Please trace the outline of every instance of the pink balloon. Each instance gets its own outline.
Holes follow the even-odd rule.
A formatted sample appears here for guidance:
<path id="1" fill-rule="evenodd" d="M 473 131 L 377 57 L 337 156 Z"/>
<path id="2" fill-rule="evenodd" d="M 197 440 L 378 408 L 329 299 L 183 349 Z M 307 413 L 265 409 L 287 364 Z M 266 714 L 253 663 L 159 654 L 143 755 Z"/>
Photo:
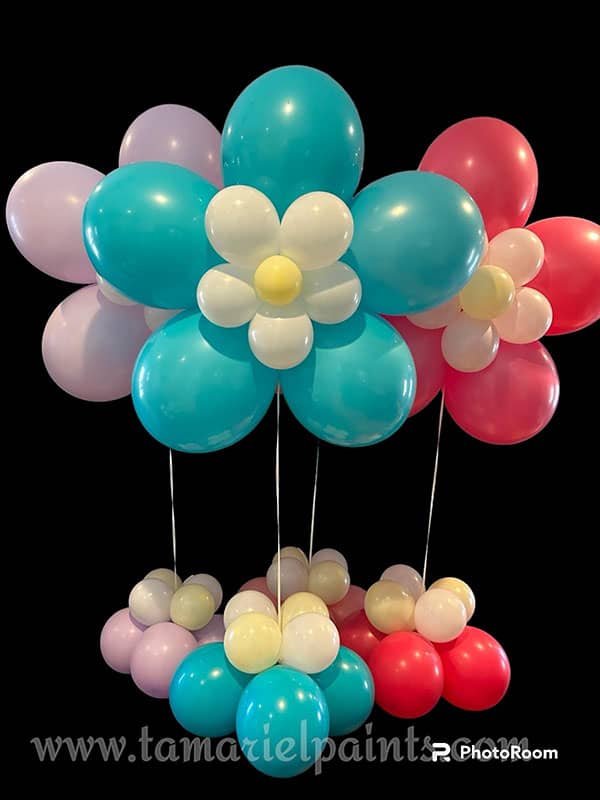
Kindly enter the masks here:
<path id="1" fill-rule="evenodd" d="M 204 116 L 190 108 L 174 104 L 166 104 L 150 108 L 137 117 L 127 130 L 120 149 L 119 158 L 119 166 L 142 161 L 160 161 L 179 165 L 199 174 L 208 181 L 219 188 L 223 188 L 223 180 L 221 162 L 221 136 L 217 129 Z"/>
<path id="2" fill-rule="evenodd" d="M 192 632 L 197 642 L 198 646 L 215 642 L 223 642 L 225 631 L 223 615 L 221 614 L 215 614 L 207 625 L 200 629 Z"/>
<path id="3" fill-rule="evenodd" d="M 135 621 L 130 615 L 127 607 L 113 614 L 105 624 L 102 630 L 100 640 L 100 649 L 105 662 L 114 670 L 121 673 L 129 673 L 131 656 L 134 649 L 141 639 L 145 626 Z"/>
<path id="4" fill-rule="evenodd" d="M 448 411 L 456 423 L 466 432 L 475 438 L 491 444 L 514 444 L 525 441 L 540 432 L 552 418 L 559 399 L 559 380 L 556 368 L 549 353 L 541 343 L 515 344 L 501 342 L 496 358 L 490 366 L 480 372 L 464 373 L 448 368 L 445 386 L 445 400 Z"/>
<path id="5" fill-rule="evenodd" d="M 266 577 L 261 576 L 249 580 L 244 583 L 238 591 L 253 590 L 258 591 L 266 595 L 276 606 L 277 602 L 277 598 L 268 589 Z"/>
<path id="6" fill-rule="evenodd" d="M 441 348 L 441 340 L 444 329 L 423 329 L 416 326 L 404 317 L 385 316 L 385 320 L 389 321 L 405 340 L 413 356 L 417 373 L 417 382 L 415 399 L 410 413 L 411 417 L 427 406 L 441 390 L 444 380 L 446 367 Z"/>
<path id="7" fill-rule="evenodd" d="M 330 616 L 338 628 L 348 617 L 364 607 L 364 598 L 366 591 L 361 587 L 354 585 L 350 585 L 348 592 L 342 600 L 335 604 L 329 606 Z"/>
<path id="8" fill-rule="evenodd" d="M 179 664 L 188 653 L 197 647 L 197 643 L 192 633 L 184 628 L 171 622 L 163 622 L 148 627 L 143 633 L 141 639 L 133 651 L 130 664 L 132 678 L 136 685 L 147 695 L 157 698 L 168 698 L 170 682 Z"/>
<path id="9" fill-rule="evenodd" d="M 150 334 L 144 319 L 143 305 L 123 306 L 112 303 L 105 298 L 95 284 L 78 290 L 65 299 L 52 313 L 46 325 L 42 340 L 42 355 L 47 370 L 51 378 L 66 392 L 78 398 L 93 401 L 108 401 L 129 395 L 133 367 L 141 346 Z"/>
<path id="10" fill-rule="evenodd" d="M 91 192 L 104 175 L 96 170 L 81 164 L 69 162 L 48 162 L 35 167 L 23 174 L 12 187 L 6 206 L 6 218 L 9 231 L 15 245 L 25 258 L 44 273 L 65 281 L 84 284 L 94 282 L 96 278 L 94 269 L 85 250 L 82 233 L 82 216 L 84 207 Z"/>

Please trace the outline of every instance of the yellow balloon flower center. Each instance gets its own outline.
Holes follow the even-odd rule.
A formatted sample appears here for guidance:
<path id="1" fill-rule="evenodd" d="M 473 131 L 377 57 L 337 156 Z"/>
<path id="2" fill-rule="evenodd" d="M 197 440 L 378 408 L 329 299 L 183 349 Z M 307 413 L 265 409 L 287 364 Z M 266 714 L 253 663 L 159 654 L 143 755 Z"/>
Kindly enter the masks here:
<path id="1" fill-rule="evenodd" d="M 295 262 L 285 256 L 275 255 L 267 258 L 260 264 L 255 273 L 254 280 L 254 287 L 259 297 L 264 301 L 274 305 L 287 305 L 293 302 L 300 294 L 302 287 L 302 274 Z"/>
<path id="2" fill-rule="evenodd" d="M 469 282 L 459 294 L 460 302 L 463 310 L 469 317 L 480 320 L 491 320 L 501 315 L 513 302 L 515 295 L 515 286 L 512 277 L 504 270 L 499 267 L 491 265 L 486 265 L 477 270 Z"/>

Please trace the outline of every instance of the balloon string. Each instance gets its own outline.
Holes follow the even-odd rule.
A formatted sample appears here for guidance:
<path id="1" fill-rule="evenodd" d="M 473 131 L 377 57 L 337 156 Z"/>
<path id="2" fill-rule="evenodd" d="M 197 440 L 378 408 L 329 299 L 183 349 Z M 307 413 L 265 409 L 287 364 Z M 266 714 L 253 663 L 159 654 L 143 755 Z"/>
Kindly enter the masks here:
<path id="1" fill-rule="evenodd" d="M 433 475 L 430 500 L 428 521 L 425 548 L 422 576 L 424 586 L 425 584 L 431 531 L 434 503 L 436 490 L 439 460 L 441 434 L 443 417 L 444 412 L 445 398 L 444 390 L 442 389 L 438 422 L 437 431 L 437 435 Z"/>
<path id="2" fill-rule="evenodd" d="M 275 475 L 276 507 L 277 539 L 277 602 L 278 620 L 281 621 L 281 543 L 280 520 L 280 392 L 278 391 L 276 397 L 276 406 L 277 412 L 276 421 Z"/>
<path id="3" fill-rule="evenodd" d="M 314 482 L 312 504 L 309 549 L 309 555 L 308 559 L 310 567 L 312 560 L 313 553 L 314 535 L 316 511 L 317 490 L 319 469 L 320 449 L 320 441 L 317 439 L 317 445 L 315 467 Z"/>
<path id="4" fill-rule="evenodd" d="M 174 574 L 173 581 L 174 587 L 173 585 L 174 592 L 177 588 L 176 584 L 177 564 L 177 551 L 175 515 L 174 496 L 174 482 L 173 459 L 173 454 L 171 448 L 169 448 L 169 466 L 170 488 L 171 512 L 172 540 L 173 570 Z"/>

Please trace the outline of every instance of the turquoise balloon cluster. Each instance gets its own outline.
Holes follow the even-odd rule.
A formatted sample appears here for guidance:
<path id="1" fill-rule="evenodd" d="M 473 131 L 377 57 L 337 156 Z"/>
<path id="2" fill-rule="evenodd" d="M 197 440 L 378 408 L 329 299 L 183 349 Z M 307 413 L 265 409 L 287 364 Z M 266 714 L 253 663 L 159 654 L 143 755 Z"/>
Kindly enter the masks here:
<path id="1" fill-rule="evenodd" d="M 374 702 L 374 686 L 372 676 L 365 662 L 351 650 L 342 646 L 336 659 L 325 671 L 311 676 L 286 666 L 275 666 L 255 676 L 242 673 L 231 665 L 225 656 L 223 643 L 212 643 L 200 647 L 188 655 L 180 664 L 171 682 L 169 699 L 174 716 L 185 729 L 199 737 L 220 737 L 236 732 L 239 744 L 248 761 L 258 770 L 272 777 L 293 777 L 309 769 L 320 757 L 329 736 L 344 735 L 358 729 L 370 715 Z"/>
<path id="2" fill-rule="evenodd" d="M 222 139 L 224 185 L 245 184 L 265 192 L 282 215 L 291 202 L 308 191 L 326 191 L 341 197 L 351 207 L 355 233 L 347 259 L 362 282 L 362 306 L 351 319 L 336 325 L 316 325 L 313 351 L 301 365 L 278 373 L 256 362 L 247 342 L 247 328 L 223 329 L 209 323 L 196 309 L 196 287 L 204 272 L 221 261 L 206 238 L 204 219 L 206 207 L 217 190 L 199 176 L 180 167 L 158 162 L 143 162 L 121 167 L 100 181 L 85 207 L 83 224 L 86 249 L 98 273 L 123 294 L 145 305 L 189 310 L 165 323 L 144 345 L 134 369 L 132 391 L 136 413 L 149 432 L 163 444 L 188 452 L 211 452 L 233 444 L 254 429 L 268 409 L 278 383 L 290 408 L 305 428 L 329 443 L 353 447 L 375 444 L 392 435 L 407 419 L 415 394 L 416 377 L 412 355 L 400 335 L 379 314 L 399 315 L 427 310 L 447 300 L 467 283 L 482 257 L 485 233 L 481 216 L 471 197 L 457 184 L 439 175 L 421 172 L 402 172 L 380 179 L 355 195 L 364 158 L 364 135 L 357 109 L 344 89 L 325 73 L 308 67 L 292 66 L 272 70 L 251 83 L 235 102 L 227 118 Z"/>

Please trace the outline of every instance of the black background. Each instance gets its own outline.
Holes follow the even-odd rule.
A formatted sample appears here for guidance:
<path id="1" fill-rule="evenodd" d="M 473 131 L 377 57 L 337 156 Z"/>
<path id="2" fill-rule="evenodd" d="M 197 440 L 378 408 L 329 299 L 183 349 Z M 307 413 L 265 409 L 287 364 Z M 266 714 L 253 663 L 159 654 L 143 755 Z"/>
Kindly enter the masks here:
<path id="1" fill-rule="evenodd" d="M 4 622 L 15 711 L 14 757 L 26 763 L 27 782 L 115 772 L 97 756 L 74 766 L 63 754 L 54 765 L 38 763 L 31 737 L 127 736 L 133 751 L 143 724 L 155 738 L 183 735 L 165 703 L 145 697 L 127 677 L 108 670 L 100 656 L 97 639 L 106 617 L 126 604 L 129 588 L 151 568 L 169 565 L 171 557 L 168 453 L 140 427 L 129 398 L 108 404 L 84 403 L 62 393 L 44 373 L 39 343 L 45 321 L 55 306 L 74 288 L 41 274 L 25 262 L 5 238 L 4 272 L 14 280 L 4 324 L 5 430 L 16 442 L 3 453 L 9 490 L 4 503 L 5 576 L 15 581 Z M 416 31 L 424 46 L 408 51 L 409 29 L 381 46 L 374 35 L 365 51 L 358 22 L 352 40 L 307 37 L 303 45 L 272 47 L 268 36 L 240 45 L 211 41 L 210 28 L 179 40 L 182 32 L 129 39 L 99 35 L 75 45 L 74 37 L 36 49 L 35 70 L 22 75 L 11 61 L 6 80 L 14 91 L 8 134 L 7 189 L 29 166 L 49 160 L 76 160 L 106 172 L 116 167 L 121 135 L 139 112 L 168 101 L 195 107 L 220 127 L 234 98 L 252 79 L 273 66 L 303 62 L 330 72 L 354 98 L 366 131 L 366 163 L 361 185 L 394 171 L 415 168 L 428 143 L 448 125 L 469 115 L 496 115 L 517 126 L 530 139 L 540 167 L 540 189 L 532 220 L 555 215 L 597 216 L 597 160 L 590 157 L 598 141 L 596 88 L 587 64 L 573 57 L 558 65 L 547 42 L 524 60 L 527 38 L 505 39 L 503 51 L 495 50 L 483 28 L 465 51 L 450 45 L 447 55 Z M 380 778 L 426 784 L 433 777 L 463 782 L 501 772 L 517 778 L 564 766 L 569 750 L 580 741 L 568 710 L 580 707 L 588 671 L 590 638 L 579 639 L 572 629 L 584 578 L 581 571 L 597 533 L 597 399 L 594 391 L 599 327 L 546 341 L 562 380 L 559 408 L 548 428 L 528 443 L 502 449 L 474 441 L 445 417 L 429 567 L 430 579 L 452 574 L 467 580 L 477 594 L 476 624 L 501 640 L 512 662 L 513 680 L 505 700 L 491 711 L 471 715 L 443 703 L 415 724 L 415 735 L 450 741 L 459 737 L 527 737 L 533 746 L 560 748 L 558 764 L 325 764 L 320 779 L 307 774 L 296 781 L 327 789 Z M 390 563 L 422 565 L 438 410 L 438 400 L 383 444 L 357 451 L 322 445 L 315 547 L 336 546 L 348 557 L 353 582 L 368 587 Z M 180 573 L 209 572 L 219 577 L 228 598 L 246 579 L 264 573 L 276 546 L 273 478 L 275 415 L 274 406 L 256 430 L 238 445 L 210 456 L 174 454 Z M 316 441 L 282 407 L 282 543 L 307 546 Z M 250 787 L 267 782 L 244 761 L 236 764 L 120 764 L 133 782 L 167 773 L 171 780 L 216 781 Z M 405 737 L 407 723 L 374 711 L 373 735 Z"/>

